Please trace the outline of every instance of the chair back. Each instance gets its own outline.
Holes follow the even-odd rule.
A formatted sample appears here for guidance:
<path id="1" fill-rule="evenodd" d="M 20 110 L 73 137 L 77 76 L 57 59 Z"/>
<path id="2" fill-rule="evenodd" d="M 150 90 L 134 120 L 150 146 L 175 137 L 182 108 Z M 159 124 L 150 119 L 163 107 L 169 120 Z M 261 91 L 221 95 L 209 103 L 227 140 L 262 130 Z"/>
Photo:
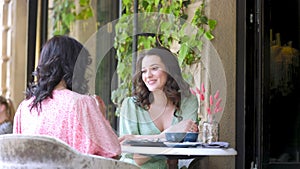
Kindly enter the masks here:
<path id="1" fill-rule="evenodd" d="M 101 169 L 138 169 L 139 167 L 135 165 L 121 161 L 109 158 L 93 155 L 84 154 L 79 152 L 64 142 L 59 139 L 52 137 L 48 136 L 34 135 L 12 134 L 5 134 L 0 136 L 0 163 L 1 169 L 22 169 L 26 168 L 30 169 L 45 168 L 49 169 L 53 168 L 58 169 Z"/>

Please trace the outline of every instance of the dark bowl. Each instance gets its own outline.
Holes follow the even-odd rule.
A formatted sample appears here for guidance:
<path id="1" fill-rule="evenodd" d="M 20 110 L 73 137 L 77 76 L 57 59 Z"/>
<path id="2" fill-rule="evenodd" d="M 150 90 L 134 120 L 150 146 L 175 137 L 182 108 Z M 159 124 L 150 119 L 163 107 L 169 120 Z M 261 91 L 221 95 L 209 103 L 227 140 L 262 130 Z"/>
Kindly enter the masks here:
<path id="1" fill-rule="evenodd" d="M 185 138 L 186 134 L 185 132 L 168 132 L 166 133 L 165 134 L 166 140 L 169 142 L 183 142 L 184 138 Z"/>
<path id="2" fill-rule="evenodd" d="M 197 132 L 187 132 L 185 136 L 183 141 L 186 142 L 195 142 L 199 139 L 198 138 L 199 133 Z"/>

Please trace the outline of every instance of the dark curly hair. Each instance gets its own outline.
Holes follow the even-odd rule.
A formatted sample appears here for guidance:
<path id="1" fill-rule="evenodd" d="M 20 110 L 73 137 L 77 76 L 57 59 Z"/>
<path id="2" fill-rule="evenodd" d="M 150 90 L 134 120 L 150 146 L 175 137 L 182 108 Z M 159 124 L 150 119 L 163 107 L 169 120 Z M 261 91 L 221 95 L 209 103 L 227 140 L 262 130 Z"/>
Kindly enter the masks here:
<path id="1" fill-rule="evenodd" d="M 70 37 L 62 35 L 56 35 L 46 42 L 43 46 L 40 56 L 39 64 L 33 74 L 36 78 L 37 81 L 30 84 L 29 85 L 26 91 L 26 100 L 34 96 L 35 97 L 31 106 L 31 110 L 34 107 L 41 108 L 41 102 L 49 97 L 52 98 L 52 92 L 56 86 L 60 83 L 61 79 L 65 81 L 67 89 L 83 94 L 88 93 L 88 81 L 85 76 L 87 66 L 91 64 L 91 60 L 90 55 L 86 48 L 82 44 L 76 40 Z"/>
<path id="2" fill-rule="evenodd" d="M 145 109 L 149 109 L 150 104 L 153 102 L 153 98 L 144 82 L 143 83 L 141 70 L 142 68 L 142 62 L 145 57 L 149 55 L 155 55 L 159 57 L 166 68 L 166 73 L 168 74 L 166 83 L 163 89 L 164 93 L 165 93 L 167 98 L 176 106 L 176 110 L 180 110 L 180 105 L 182 97 L 187 97 L 191 94 L 189 90 L 189 84 L 183 79 L 180 67 L 179 66 L 178 61 L 171 51 L 166 48 L 159 46 L 146 51 L 142 53 L 139 57 L 136 64 L 136 71 L 133 77 L 133 84 L 134 88 L 132 94 L 136 104 L 144 108 Z"/>

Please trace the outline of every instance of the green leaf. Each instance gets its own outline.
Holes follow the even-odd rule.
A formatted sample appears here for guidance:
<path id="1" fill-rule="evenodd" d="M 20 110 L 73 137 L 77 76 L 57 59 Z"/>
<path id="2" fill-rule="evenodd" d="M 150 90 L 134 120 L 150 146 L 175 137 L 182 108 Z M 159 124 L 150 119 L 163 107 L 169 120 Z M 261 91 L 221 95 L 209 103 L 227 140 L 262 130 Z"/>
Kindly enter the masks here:
<path id="1" fill-rule="evenodd" d="M 208 22 L 208 18 L 205 16 L 201 16 L 200 18 L 200 22 L 203 23 L 207 23 Z"/>
<path id="2" fill-rule="evenodd" d="M 214 38 L 214 36 L 209 32 L 205 32 L 205 37 L 209 40 L 215 39 Z"/>
<path id="3" fill-rule="evenodd" d="M 189 45 L 191 49 L 192 48 L 196 46 L 198 46 L 196 45 L 200 42 L 199 41 L 193 40 L 191 40 L 189 44 L 191 45 Z M 194 34 L 193 36 L 195 36 Z"/>
<path id="4" fill-rule="evenodd" d="M 121 62 L 122 63 L 118 63 L 118 68 L 117 73 L 120 74 L 126 69 L 126 65 L 125 64 Z"/>
<path id="5" fill-rule="evenodd" d="M 167 22 L 162 22 L 160 26 L 160 29 L 165 31 L 168 32 L 165 30 L 169 30 L 172 25 L 171 24 L 173 23 Z"/>
<path id="6" fill-rule="evenodd" d="M 77 14 L 76 19 L 81 20 L 85 20 L 93 16 L 93 12 L 91 8 L 86 8 L 82 10 L 81 11 L 81 12 Z"/>
<path id="7" fill-rule="evenodd" d="M 63 19 L 65 24 L 69 27 L 71 23 L 75 20 L 75 16 L 71 14 L 65 14 L 67 15 L 62 15 L 62 19 Z"/>
<path id="8" fill-rule="evenodd" d="M 80 0 L 79 3 L 81 7 L 89 6 L 90 2 L 90 0 Z"/>
<path id="9" fill-rule="evenodd" d="M 132 5 L 132 0 L 122 0 L 122 2 L 124 5 L 124 7 L 129 6 L 130 6 L 131 3 Z"/>
<path id="10" fill-rule="evenodd" d="M 179 51 L 178 60 L 179 64 L 182 65 L 186 55 L 187 55 L 189 48 L 186 44 L 185 42 L 184 44 L 182 44 Z"/>
<path id="11" fill-rule="evenodd" d="M 191 36 L 185 35 L 180 39 L 181 41 L 181 43 L 185 43 L 189 41 L 190 37 Z"/>
<path id="12" fill-rule="evenodd" d="M 216 20 L 209 19 L 208 21 L 208 25 L 212 31 L 213 30 L 214 30 L 216 26 L 217 22 Z"/>
<path id="13" fill-rule="evenodd" d="M 53 28 L 54 34 L 68 34 L 70 31 L 70 27 L 72 23 L 79 19 L 87 19 L 93 16 L 92 8 L 91 8 L 90 4 L 90 0 L 83 0 L 77 1 L 82 9 L 79 13 L 78 16 L 75 12 L 75 8 L 76 6 L 74 1 L 66 0 L 57 0 L 55 1 L 54 2 L 54 9 L 53 7 L 54 14 L 53 12 L 54 18 L 54 23 Z"/>
<path id="14" fill-rule="evenodd" d="M 148 2 L 144 0 L 145 1 L 141 1 L 141 4 L 142 8 L 146 9 L 148 7 L 149 3 Z"/>
<path id="15" fill-rule="evenodd" d="M 203 47 L 203 42 L 201 41 L 200 40 L 196 47 L 199 51 L 202 51 Z"/>
<path id="16" fill-rule="evenodd" d="M 197 33 L 197 37 L 201 37 L 204 33 L 205 32 L 204 28 L 199 28 Z"/>

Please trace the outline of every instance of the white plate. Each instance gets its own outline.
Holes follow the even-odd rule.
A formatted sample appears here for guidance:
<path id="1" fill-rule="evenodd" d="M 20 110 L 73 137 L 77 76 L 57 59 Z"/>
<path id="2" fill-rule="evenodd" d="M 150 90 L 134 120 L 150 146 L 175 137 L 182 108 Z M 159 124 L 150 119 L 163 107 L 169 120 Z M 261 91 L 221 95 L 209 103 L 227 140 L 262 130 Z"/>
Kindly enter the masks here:
<path id="1" fill-rule="evenodd" d="M 202 145 L 202 142 L 184 142 L 180 143 L 174 142 L 163 142 L 166 146 L 170 147 L 179 148 L 196 147 L 197 146 Z"/>

